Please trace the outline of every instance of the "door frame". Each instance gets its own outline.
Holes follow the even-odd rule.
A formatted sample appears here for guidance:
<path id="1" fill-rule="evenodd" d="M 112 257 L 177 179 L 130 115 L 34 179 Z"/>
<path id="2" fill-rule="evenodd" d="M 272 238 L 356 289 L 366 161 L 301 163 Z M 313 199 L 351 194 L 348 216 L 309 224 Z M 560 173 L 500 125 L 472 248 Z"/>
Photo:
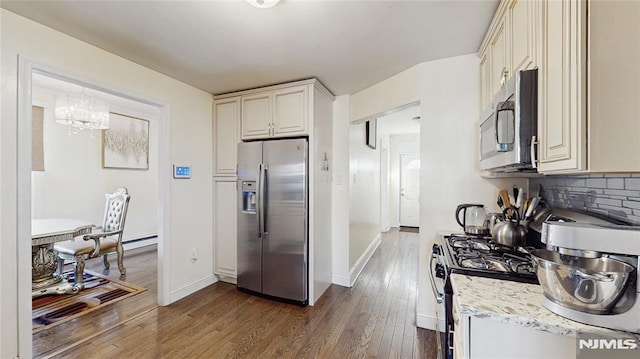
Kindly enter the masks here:
<path id="1" fill-rule="evenodd" d="M 17 221 L 17 258 L 18 348 L 21 357 L 32 357 L 32 323 L 31 286 L 31 197 L 32 113 L 32 73 L 36 72 L 71 83 L 153 106 L 158 108 L 158 215 L 157 219 L 158 227 L 158 303 L 163 306 L 170 303 L 169 281 L 170 265 L 170 236 L 171 200 L 169 148 L 170 141 L 169 122 L 169 105 L 163 101 L 133 93 L 127 90 L 106 85 L 49 66 L 19 55 L 18 59 L 17 124 Z"/>

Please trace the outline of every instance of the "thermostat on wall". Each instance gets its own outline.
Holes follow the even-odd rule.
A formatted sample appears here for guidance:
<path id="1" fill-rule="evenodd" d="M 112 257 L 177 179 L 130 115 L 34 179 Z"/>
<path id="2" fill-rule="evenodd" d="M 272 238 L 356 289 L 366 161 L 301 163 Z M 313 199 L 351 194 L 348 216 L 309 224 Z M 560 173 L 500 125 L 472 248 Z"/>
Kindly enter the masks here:
<path id="1" fill-rule="evenodd" d="M 173 165 L 173 177 L 176 178 L 191 178 L 191 167 L 189 166 L 183 166 Z"/>

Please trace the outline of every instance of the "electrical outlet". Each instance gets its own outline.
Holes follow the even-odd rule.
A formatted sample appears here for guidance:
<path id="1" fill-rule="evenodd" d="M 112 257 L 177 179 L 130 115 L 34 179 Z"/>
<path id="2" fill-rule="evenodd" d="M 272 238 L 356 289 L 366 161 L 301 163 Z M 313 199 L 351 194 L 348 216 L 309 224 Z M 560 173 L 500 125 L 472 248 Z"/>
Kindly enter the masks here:
<path id="1" fill-rule="evenodd" d="M 197 247 L 193 247 L 192 249 L 191 262 L 194 263 L 196 262 L 198 258 L 197 253 L 198 255 Z"/>

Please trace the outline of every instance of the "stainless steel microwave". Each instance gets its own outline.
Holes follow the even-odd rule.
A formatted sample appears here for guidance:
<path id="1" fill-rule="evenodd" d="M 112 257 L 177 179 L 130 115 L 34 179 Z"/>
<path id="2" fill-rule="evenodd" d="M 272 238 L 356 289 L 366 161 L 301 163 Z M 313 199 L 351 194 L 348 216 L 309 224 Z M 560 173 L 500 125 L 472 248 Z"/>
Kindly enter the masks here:
<path id="1" fill-rule="evenodd" d="M 538 81 L 537 70 L 527 70 L 518 72 L 508 80 L 489 106 L 482 112 L 480 122 L 480 169 L 496 172 L 535 171 L 535 147 L 537 132 L 537 115 Z"/>

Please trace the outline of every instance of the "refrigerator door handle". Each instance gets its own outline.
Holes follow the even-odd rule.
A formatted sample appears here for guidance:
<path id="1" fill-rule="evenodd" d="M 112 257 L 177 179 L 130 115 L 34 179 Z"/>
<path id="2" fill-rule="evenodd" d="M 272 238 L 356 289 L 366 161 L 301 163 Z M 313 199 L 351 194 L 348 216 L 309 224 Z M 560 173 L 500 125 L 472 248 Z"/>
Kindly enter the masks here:
<path id="1" fill-rule="evenodd" d="M 267 178 L 268 164 L 261 164 L 260 177 L 261 177 L 259 186 L 260 196 L 259 202 L 260 208 L 260 216 L 259 220 L 261 221 L 259 225 L 264 235 L 268 235 L 268 232 L 266 224 L 266 202 L 268 199 L 266 195 Z"/>
<path id="2" fill-rule="evenodd" d="M 262 238 L 262 233 L 267 233 L 264 227 L 264 210 L 265 188 L 265 181 L 267 173 L 267 165 L 261 163 L 258 167 L 258 191 L 257 195 L 258 199 L 258 204 L 257 211 L 256 215 L 258 216 L 258 238 Z"/>
<path id="3" fill-rule="evenodd" d="M 261 221 L 263 207 L 262 206 L 262 182 L 263 184 L 262 172 L 263 164 L 261 163 L 258 167 L 257 189 L 256 194 L 257 207 L 256 209 L 257 231 L 257 238 L 262 238 L 262 219 Z"/>

